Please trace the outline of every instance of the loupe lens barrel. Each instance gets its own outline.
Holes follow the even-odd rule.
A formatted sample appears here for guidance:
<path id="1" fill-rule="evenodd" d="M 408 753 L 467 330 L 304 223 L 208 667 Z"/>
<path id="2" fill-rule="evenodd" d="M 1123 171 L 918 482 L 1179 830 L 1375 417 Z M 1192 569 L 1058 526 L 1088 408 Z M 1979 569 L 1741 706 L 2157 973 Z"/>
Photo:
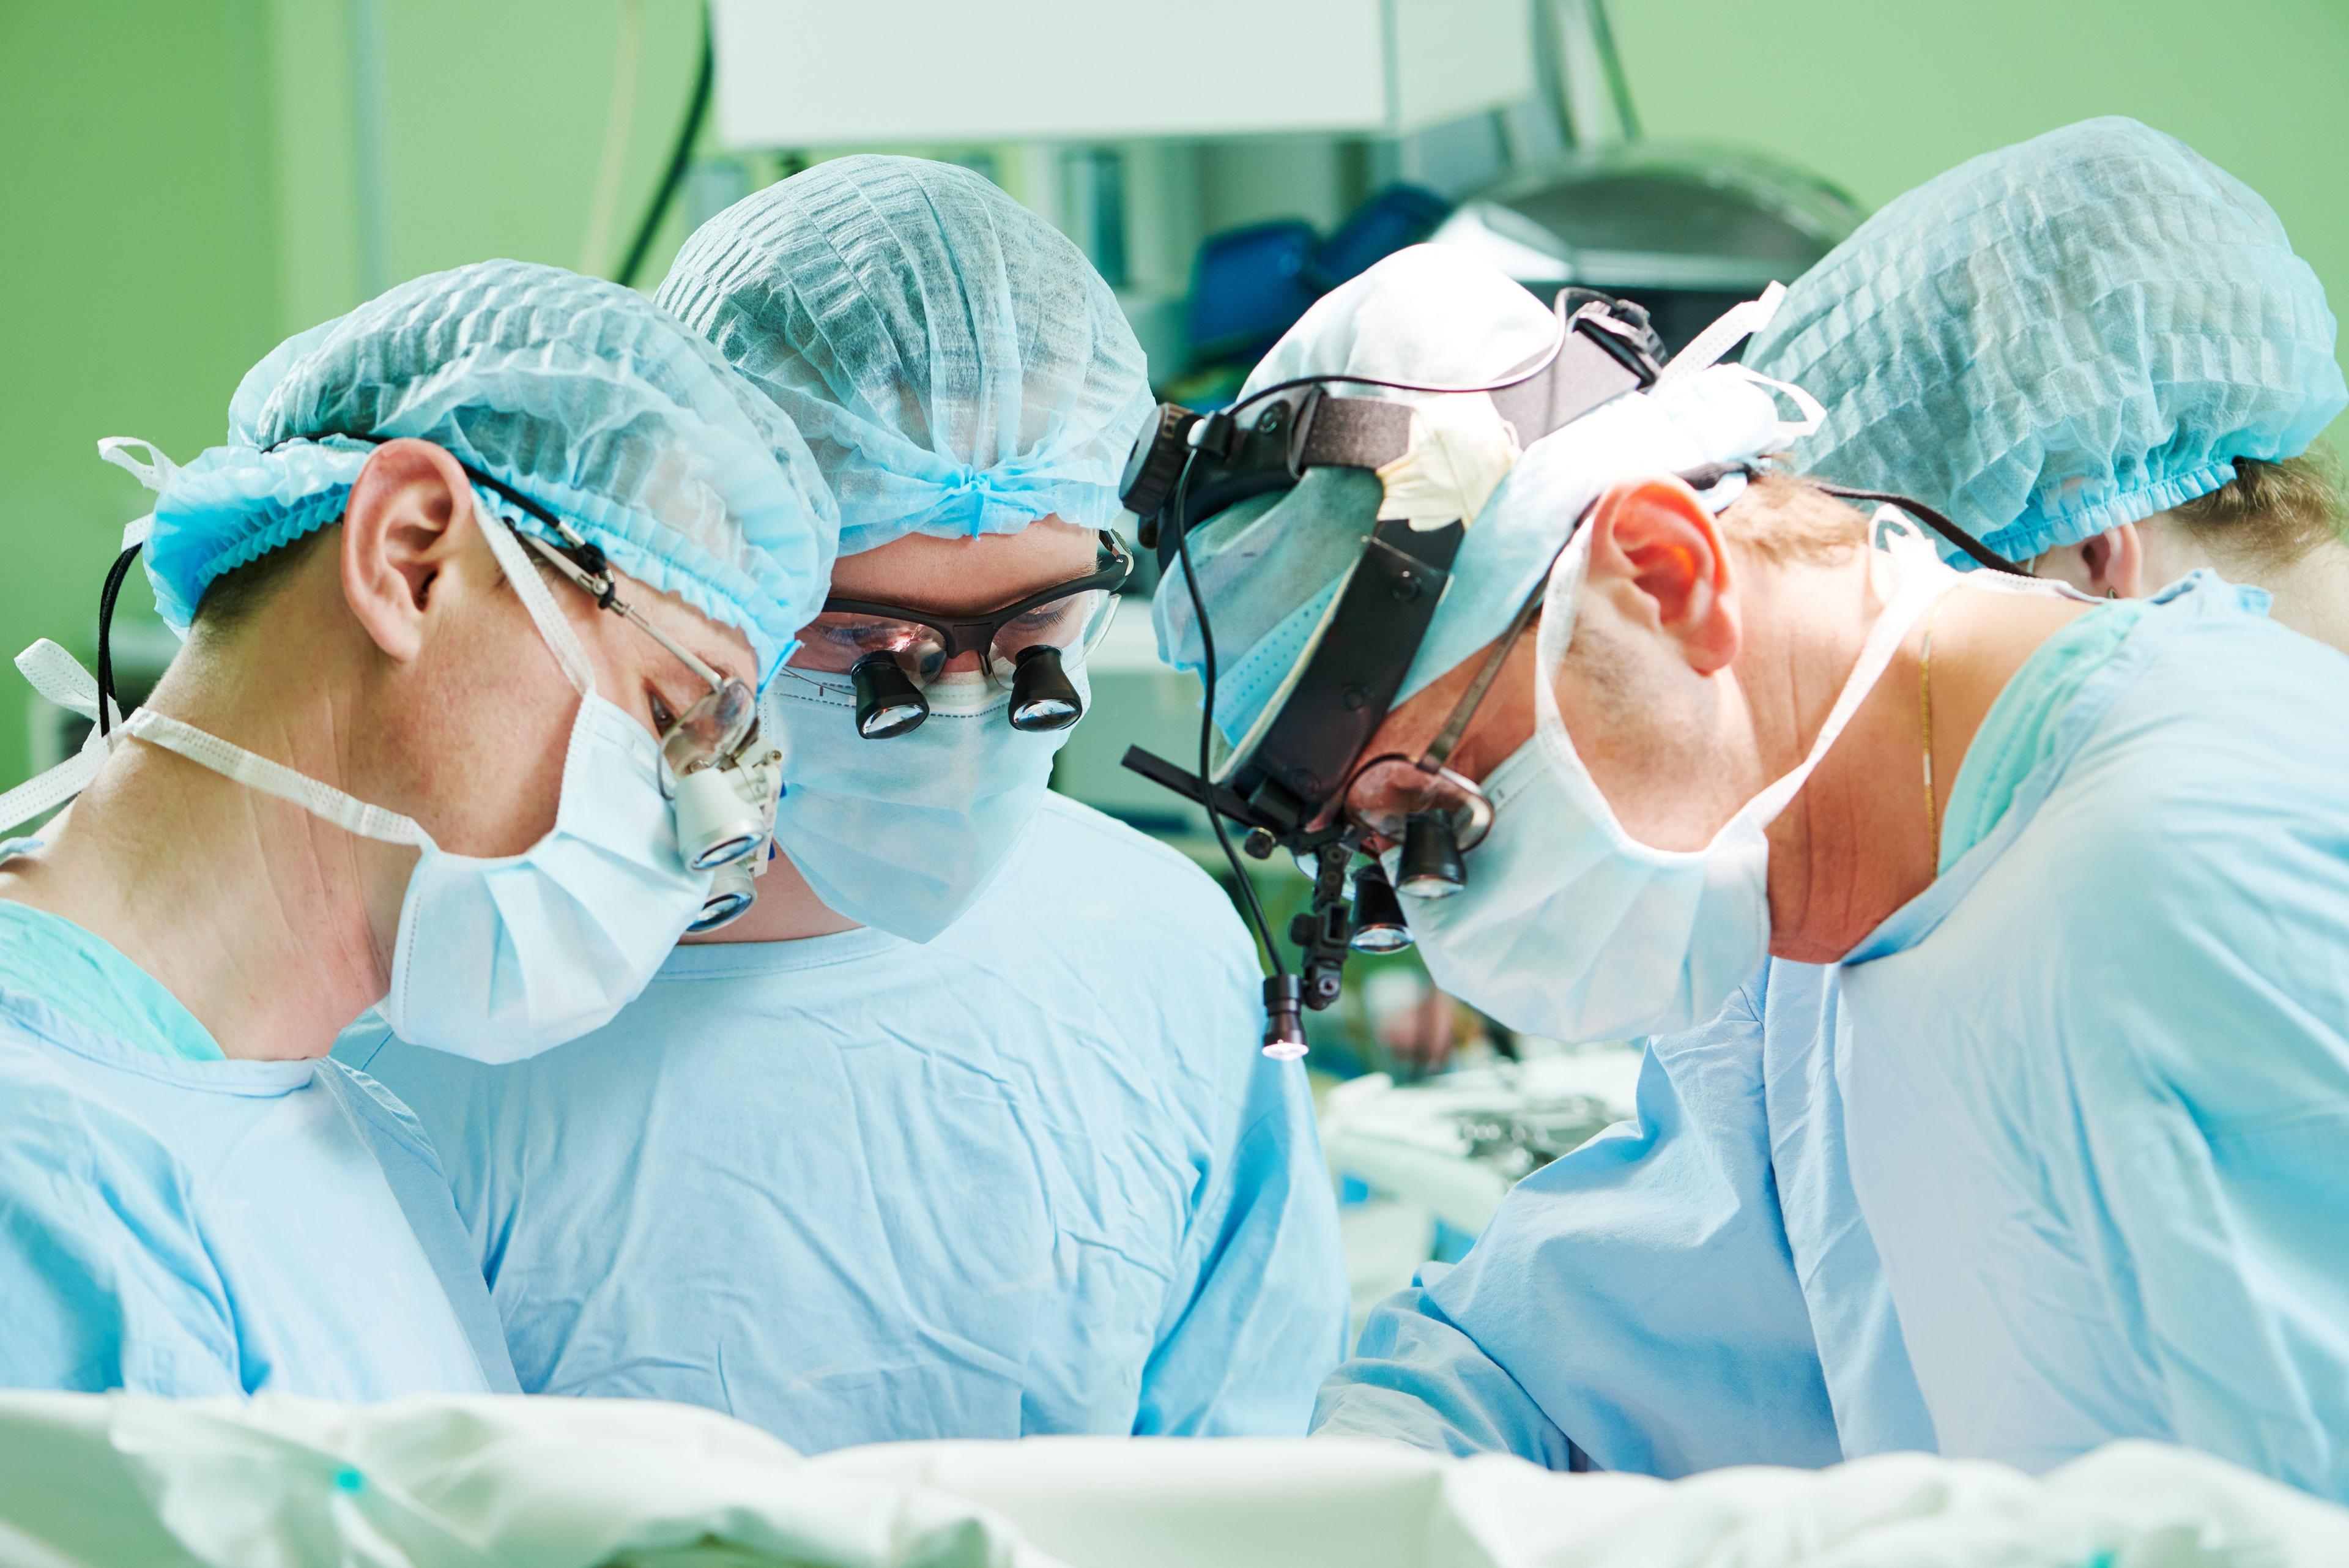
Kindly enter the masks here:
<path id="1" fill-rule="evenodd" d="M 855 719 L 859 733 L 866 739 L 885 739 L 910 732 L 926 721 L 929 711 L 926 697 L 903 669 L 887 654 L 874 654 L 858 660 L 851 673 L 856 700 Z"/>
<path id="2" fill-rule="evenodd" d="M 706 932 L 724 926 L 746 912 L 756 900 L 755 883 L 745 861 L 739 860 L 719 868 L 700 916 L 688 928 L 693 932 Z"/>
<path id="3" fill-rule="evenodd" d="M 1075 723 L 1083 712 L 1082 700 L 1063 668 L 1060 649 L 1042 643 L 1029 646 L 1018 655 L 1009 709 L 1009 722 L 1015 729 L 1030 732 L 1057 731 Z"/>
<path id="4" fill-rule="evenodd" d="M 1413 940 L 1397 895 L 1381 867 L 1373 862 L 1355 871 L 1350 946 L 1362 952 L 1381 953 L 1399 951 L 1411 946 Z"/>
<path id="5" fill-rule="evenodd" d="M 1399 891 L 1421 898 L 1441 898 L 1458 893 L 1464 886 L 1464 870 L 1452 822 L 1447 815 L 1437 813 L 1413 813 L 1406 820 L 1396 882 Z"/>
<path id="6" fill-rule="evenodd" d="M 709 766 L 679 779 L 673 806 L 680 852 L 689 868 L 704 872 L 744 858 L 764 840 L 768 832 L 761 811 L 743 798 L 732 770 Z"/>

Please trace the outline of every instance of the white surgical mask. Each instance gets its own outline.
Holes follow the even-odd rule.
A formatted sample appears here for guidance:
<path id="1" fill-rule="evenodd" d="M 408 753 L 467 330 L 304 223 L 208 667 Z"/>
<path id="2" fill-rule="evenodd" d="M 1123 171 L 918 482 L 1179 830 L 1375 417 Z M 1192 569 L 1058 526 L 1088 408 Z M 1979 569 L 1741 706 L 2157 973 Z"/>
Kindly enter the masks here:
<path id="1" fill-rule="evenodd" d="M 1909 535 L 1878 565 L 1899 577 L 1806 757 L 1750 801 L 1700 851 L 1661 851 L 1626 833 L 1577 753 L 1561 719 L 1549 678 L 1565 659 L 1592 537 L 1586 527 L 1559 558 L 1547 589 L 1537 640 L 1535 736 L 1493 772 L 1485 789 L 1495 810 L 1491 833 L 1467 857 L 1467 886 L 1449 898 L 1403 898 L 1406 918 L 1436 984 L 1516 1030 L 1577 1043 L 1682 1031 L 1711 1018 L 1768 954 L 1768 829 L 1848 723 L 1918 618 L 1958 580 L 1922 542 Z"/>
<path id="2" fill-rule="evenodd" d="M 483 507 L 484 535 L 581 698 L 568 745 L 554 828 L 519 855 L 474 857 L 440 849 L 421 826 L 150 709 L 133 713 L 121 729 L 258 791 L 288 800 L 355 834 L 420 851 L 404 898 L 382 1017 L 403 1040 L 491 1064 L 523 1059 L 599 1028 L 639 992 L 703 906 L 712 877 L 687 869 L 678 849 L 673 811 L 661 788 L 657 742 L 645 727 L 595 691 L 586 657 L 520 545 Z"/>
<path id="3" fill-rule="evenodd" d="M 775 840 L 826 906 L 849 919 L 916 941 L 931 940 L 969 908 L 1002 867 L 1047 793 L 1054 758 L 1074 727 L 1031 733 L 1013 729 L 1008 719 L 1009 694 L 980 672 L 956 672 L 932 680 L 925 690 L 930 714 L 918 728 L 896 736 L 872 740 L 857 733 L 853 692 L 808 679 L 787 667 L 774 679 L 764 700 L 762 723 L 788 740 L 788 782 L 775 817 Z M 1083 660 L 1073 657 L 1065 670 L 1087 706 L 1092 696 Z"/>

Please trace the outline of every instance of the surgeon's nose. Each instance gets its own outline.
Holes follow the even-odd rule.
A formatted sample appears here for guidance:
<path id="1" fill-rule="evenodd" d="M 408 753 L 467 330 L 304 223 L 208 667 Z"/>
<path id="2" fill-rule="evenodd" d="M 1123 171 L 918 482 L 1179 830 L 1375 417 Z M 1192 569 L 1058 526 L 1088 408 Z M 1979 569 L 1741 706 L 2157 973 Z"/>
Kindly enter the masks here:
<path id="1" fill-rule="evenodd" d="M 963 673 L 975 673 L 984 670 L 982 650 L 975 649 L 957 654 L 946 661 L 938 668 L 938 674 Z"/>

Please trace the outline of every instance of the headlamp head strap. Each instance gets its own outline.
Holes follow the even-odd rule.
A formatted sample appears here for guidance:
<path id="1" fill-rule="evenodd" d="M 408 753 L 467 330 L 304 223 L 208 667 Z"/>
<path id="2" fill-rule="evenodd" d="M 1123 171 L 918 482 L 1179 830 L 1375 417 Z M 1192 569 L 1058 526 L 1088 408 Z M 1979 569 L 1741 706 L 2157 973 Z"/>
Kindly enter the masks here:
<path id="1" fill-rule="evenodd" d="M 1161 404 L 1133 452 L 1121 486 L 1122 503 L 1140 519 L 1136 539 L 1157 551 L 1162 569 L 1173 558 L 1174 528 L 1189 529 L 1251 496 L 1292 487 L 1309 469 L 1336 466 L 1376 472 L 1403 457 L 1413 446 L 1413 407 L 1392 400 L 1339 396 L 1328 389 L 1336 384 L 1380 385 L 1425 394 L 1486 392 L 1524 446 L 1624 393 L 1653 384 L 1660 369 L 1651 334 L 1617 318 L 1599 301 L 1585 301 L 1561 324 L 1559 343 L 1547 359 L 1530 374 L 1492 388 L 1418 387 L 1341 375 L 1313 376 L 1267 389 L 1226 410 L 1201 414 L 1175 404 Z M 1167 515 L 1179 490 L 1183 515 Z"/>

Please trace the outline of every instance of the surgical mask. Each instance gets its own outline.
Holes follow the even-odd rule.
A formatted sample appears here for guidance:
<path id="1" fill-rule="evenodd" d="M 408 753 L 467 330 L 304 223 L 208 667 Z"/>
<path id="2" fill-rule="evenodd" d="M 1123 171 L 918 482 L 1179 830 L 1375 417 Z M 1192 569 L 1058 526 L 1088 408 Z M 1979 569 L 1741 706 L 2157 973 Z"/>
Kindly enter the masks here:
<path id="1" fill-rule="evenodd" d="M 1048 791 L 1053 760 L 1073 729 L 1022 732 L 1006 722 L 1011 694 L 979 672 L 950 672 L 927 686 L 929 717 L 915 730 L 878 740 L 858 734 L 853 691 L 811 680 L 786 666 L 768 689 L 761 724 L 788 740 L 788 782 L 775 818 L 775 840 L 826 906 L 849 919 L 916 941 L 929 941 L 967 911 L 1000 870 Z M 1086 667 L 1081 658 L 1065 670 L 1083 702 L 1091 703 Z"/>
<path id="2" fill-rule="evenodd" d="M 488 858 L 442 850 L 421 826 L 150 709 L 133 713 L 121 729 L 256 790 L 290 801 L 353 834 L 419 850 L 403 901 L 382 1017 L 403 1040 L 490 1064 L 519 1060 L 594 1031 L 638 994 L 703 907 L 712 877 L 688 870 L 680 854 L 673 811 L 662 790 L 658 745 L 645 726 L 595 691 L 586 656 L 513 535 L 484 510 L 483 534 L 582 700 L 571 729 L 554 828 L 521 854 Z"/>
<path id="3" fill-rule="evenodd" d="M 1666 851 L 1640 843 L 1622 827 L 1577 753 L 1561 719 L 1549 675 L 1563 663 L 1587 566 L 1591 535 L 1586 527 L 1559 559 L 1547 585 L 1537 640 L 1535 735 L 1490 774 L 1485 790 L 1495 809 L 1491 833 L 1468 857 L 1466 888 L 1446 898 L 1403 898 L 1406 918 L 1434 983 L 1516 1031 L 1578 1043 L 1683 1031 L 1711 1018 L 1768 955 L 1768 829 L 1841 734 L 1920 614 L 1956 584 L 1956 575 L 1911 534 L 1878 562 L 1899 578 L 1809 752 L 1796 766 L 1754 796 L 1699 851 Z"/>

